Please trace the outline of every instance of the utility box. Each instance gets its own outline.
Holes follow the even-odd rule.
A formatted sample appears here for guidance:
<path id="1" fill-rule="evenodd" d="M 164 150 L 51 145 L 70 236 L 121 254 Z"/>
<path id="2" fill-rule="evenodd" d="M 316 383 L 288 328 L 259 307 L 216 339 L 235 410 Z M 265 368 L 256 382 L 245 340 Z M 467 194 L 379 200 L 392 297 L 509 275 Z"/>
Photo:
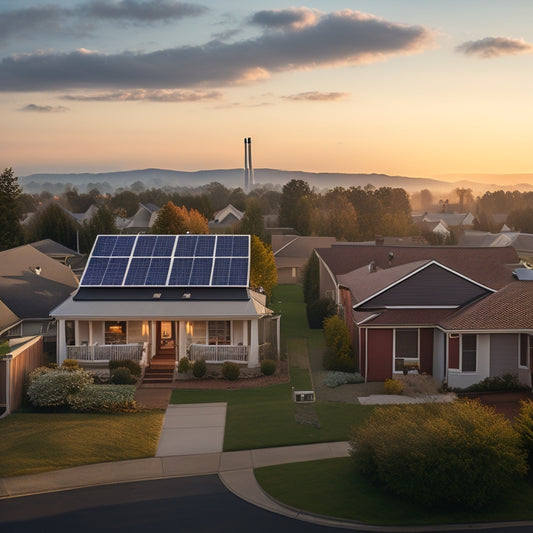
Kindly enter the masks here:
<path id="1" fill-rule="evenodd" d="M 293 401 L 299 403 L 310 403 L 315 402 L 315 392 L 313 391 L 299 391 L 293 390 Z"/>

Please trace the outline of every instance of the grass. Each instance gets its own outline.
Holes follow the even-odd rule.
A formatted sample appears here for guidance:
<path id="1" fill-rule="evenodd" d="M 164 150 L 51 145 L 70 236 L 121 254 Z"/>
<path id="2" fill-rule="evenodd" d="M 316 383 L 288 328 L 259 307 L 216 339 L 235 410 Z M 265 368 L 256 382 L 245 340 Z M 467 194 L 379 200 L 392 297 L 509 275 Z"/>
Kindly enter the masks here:
<path id="1" fill-rule="evenodd" d="M 9 342 L 5 341 L 1 342 L 0 343 L 0 356 L 8 354 L 10 351 L 10 347 Z"/>
<path id="2" fill-rule="evenodd" d="M 164 411 L 154 410 L 135 413 L 103 414 L 55 413 L 14 413 L 0 421 L 0 458 L 0 477 L 30 474 L 93 463 L 152 457 L 156 452 L 163 421 Z"/>
<path id="3" fill-rule="evenodd" d="M 381 489 L 360 474 L 355 467 L 351 458 L 347 457 L 266 467 L 255 470 L 255 476 L 263 490 L 278 500 L 296 508 L 323 515 L 354 520 L 375 525 L 417 525 L 527 520 L 533 519 L 533 487 L 526 481 L 521 481 L 499 501 L 482 511 L 457 511 L 429 509 L 402 499 Z"/>

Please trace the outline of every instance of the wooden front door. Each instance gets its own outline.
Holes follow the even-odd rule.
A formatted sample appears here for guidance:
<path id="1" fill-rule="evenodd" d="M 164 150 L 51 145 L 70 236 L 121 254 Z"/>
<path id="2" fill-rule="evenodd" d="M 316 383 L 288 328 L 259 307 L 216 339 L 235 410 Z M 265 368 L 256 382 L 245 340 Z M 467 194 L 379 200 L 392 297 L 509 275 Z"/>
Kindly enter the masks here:
<path id="1" fill-rule="evenodd" d="M 171 321 L 158 321 L 156 326 L 157 336 L 156 355 L 175 355 L 176 351 L 176 333 L 175 322 Z"/>

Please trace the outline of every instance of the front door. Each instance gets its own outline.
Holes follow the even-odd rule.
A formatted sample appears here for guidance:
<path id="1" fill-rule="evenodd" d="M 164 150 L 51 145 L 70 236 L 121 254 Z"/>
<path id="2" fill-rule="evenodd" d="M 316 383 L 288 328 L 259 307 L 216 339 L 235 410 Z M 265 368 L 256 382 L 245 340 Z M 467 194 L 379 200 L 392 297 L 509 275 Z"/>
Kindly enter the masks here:
<path id="1" fill-rule="evenodd" d="M 157 344 L 156 355 L 175 355 L 176 349 L 175 322 L 169 321 L 157 321 Z"/>

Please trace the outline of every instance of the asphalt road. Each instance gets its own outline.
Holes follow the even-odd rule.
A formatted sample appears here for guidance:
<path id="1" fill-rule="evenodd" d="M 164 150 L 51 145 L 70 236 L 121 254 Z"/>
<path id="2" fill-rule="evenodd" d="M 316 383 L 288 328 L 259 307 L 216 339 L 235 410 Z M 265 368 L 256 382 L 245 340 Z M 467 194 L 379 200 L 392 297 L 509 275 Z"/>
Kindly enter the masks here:
<path id="1" fill-rule="evenodd" d="M 280 533 L 319 533 L 349 531 L 345 529 L 321 526 L 285 517 L 263 510 L 240 499 L 227 490 L 216 475 L 207 475 L 109 485 L 0 500 L 0 532 L 5 533 L 60 533 L 68 531 L 78 533 L 89 532 L 94 533 L 107 532 L 150 533 L 154 532 L 209 533 L 273 532 Z M 493 529 L 481 529 L 477 530 L 495 533 L 509 532 L 509 526 Z M 512 528 L 513 532 L 524 532 L 532 530 L 531 526 L 520 528 Z M 472 531 L 471 527 L 464 531 Z"/>

